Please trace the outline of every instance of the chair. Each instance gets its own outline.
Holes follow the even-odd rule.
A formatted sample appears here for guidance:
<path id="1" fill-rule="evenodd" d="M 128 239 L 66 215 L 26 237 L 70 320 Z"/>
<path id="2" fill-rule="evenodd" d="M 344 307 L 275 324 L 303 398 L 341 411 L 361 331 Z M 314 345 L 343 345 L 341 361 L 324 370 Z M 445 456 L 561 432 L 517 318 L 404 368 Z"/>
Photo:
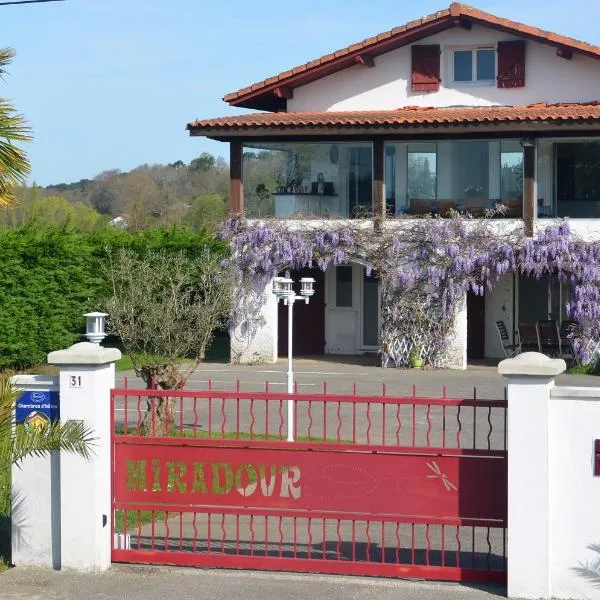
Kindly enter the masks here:
<path id="1" fill-rule="evenodd" d="M 540 320 L 537 324 L 540 352 L 552 357 L 561 357 L 561 343 L 558 322 L 554 320 Z"/>
<path id="2" fill-rule="evenodd" d="M 520 323 L 518 329 L 522 351 L 534 351 L 541 352 L 540 343 L 538 333 L 538 329 L 536 324 Z"/>
<path id="3" fill-rule="evenodd" d="M 521 343 L 519 334 L 517 333 L 516 339 L 517 343 L 513 344 L 510 339 L 508 332 L 504 323 L 501 319 L 500 321 L 496 321 L 496 328 L 499 335 L 503 351 L 504 351 L 506 358 L 512 358 L 520 354 L 521 350 Z"/>

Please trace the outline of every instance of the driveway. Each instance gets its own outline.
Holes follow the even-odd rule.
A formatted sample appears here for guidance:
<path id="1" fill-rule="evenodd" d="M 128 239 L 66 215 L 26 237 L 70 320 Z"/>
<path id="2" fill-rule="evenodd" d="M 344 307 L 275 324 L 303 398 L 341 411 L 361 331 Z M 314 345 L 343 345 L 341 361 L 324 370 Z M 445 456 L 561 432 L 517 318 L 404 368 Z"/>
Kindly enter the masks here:
<path id="1" fill-rule="evenodd" d="M 293 364 L 295 381 L 300 392 L 321 392 L 325 382 L 329 393 L 352 394 L 355 386 L 358 394 L 379 394 L 385 384 L 386 394 L 399 396 L 412 395 L 414 390 L 417 395 L 431 397 L 441 396 L 446 388 L 446 397 L 472 398 L 475 392 L 479 399 L 503 399 L 506 380 L 497 373 L 497 366 L 488 364 L 470 366 L 467 370 L 399 369 L 374 366 L 375 359 L 368 357 L 333 357 L 327 357 L 295 359 Z M 267 381 L 272 391 L 286 391 L 286 381 L 287 361 L 281 357 L 277 363 L 249 366 L 220 363 L 202 363 L 188 380 L 187 389 L 206 389 L 210 379 L 214 390 L 234 390 L 238 379 L 241 391 L 263 391 Z M 557 385 L 568 386 L 600 387 L 600 377 L 595 376 L 563 374 L 557 378 Z M 122 385 L 125 375 L 131 387 L 144 387 L 131 371 L 118 374 L 117 385 Z"/>
<path id="2" fill-rule="evenodd" d="M 182 600 L 195 600 L 202 598 L 213 600 L 228 600 L 239 598 L 246 600 L 300 600 L 325 598 L 331 600 L 491 600 L 505 594 L 502 588 L 473 588 L 450 584 L 439 584 L 383 579 L 313 575 L 209 570 L 187 568 L 115 566 L 109 572 L 98 574 L 85 574 L 37 569 L 15 568 L 0 575 L 1 597 L 6 600 L 162 600 L 167 597 Z"/>

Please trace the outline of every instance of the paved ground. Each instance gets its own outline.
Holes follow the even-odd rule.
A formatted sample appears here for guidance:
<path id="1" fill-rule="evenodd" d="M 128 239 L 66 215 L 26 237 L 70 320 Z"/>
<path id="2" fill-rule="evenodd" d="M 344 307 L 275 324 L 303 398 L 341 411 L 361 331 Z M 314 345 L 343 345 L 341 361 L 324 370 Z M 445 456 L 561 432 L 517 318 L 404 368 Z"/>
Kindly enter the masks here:
<path id="1" fill-rule="evenodd" d="M 332 393 L 352 393 L 354 383 L 359 394 L 379 393 L 385 383 L 388 395 L 411 395 L 414 385 L 418 396 L 440 396 L 445 385 L 447 397 L 459 397 L 472 398 L 475 389 L 479 399 L 500 399 L 504 397 L 505 379 L 497 373 L 497 366 L 489 363 L 471 366 L 466 371 L 448 370 L 410 370 L 377 367 L 375 358 L 354 357 L 325 357 L 317 359 L 294 359 L 294 373 L 299 392 L 314 392 L 323 390 L 323 382 L 327 382 L 327 390 Z M 276 364 L 249 366 L 243 366 L 220 363 L 202 363 L 190 378 L 186 387 L 190 389 L 206 389 L 209 378 L 215 390 L 233 390 L 239 378 L 241 391 L 253 391 L 264 390 L 267 380 L 272 391 L 285 391 L 287 360 L 280 359 Z M 600 386 L 600 377 L 580 375 L 562 375 L 557 378 L 557 385 L 582 386 Z M 129 385 L 135 387 L 141 386 L 141 381 L 136 379 L 132 372 L 119 373 L 117 386 L 123 383 L 123 377 L 128 377 Z"/>
<path id="2" fill-rule="evenodd" d="M 87 575 L 22 568 L 16 568 L 0 575 L 1 595 L 3 600 L 163 600 L 170 597 L 179 600 L 195 600 L 202 598 L 213 600 L 228 600 L 239 598 L 246 600 L 300 600 L 325 598 L 329 600 L 439 600 L 491 600 L 504 595 L 504 589 L 491 587 L 478 589 L 451 584 L 440 584 L 394 580 L 312 575 L 209 570 L 187 568 L 114 566 L 108 573 Z"/>

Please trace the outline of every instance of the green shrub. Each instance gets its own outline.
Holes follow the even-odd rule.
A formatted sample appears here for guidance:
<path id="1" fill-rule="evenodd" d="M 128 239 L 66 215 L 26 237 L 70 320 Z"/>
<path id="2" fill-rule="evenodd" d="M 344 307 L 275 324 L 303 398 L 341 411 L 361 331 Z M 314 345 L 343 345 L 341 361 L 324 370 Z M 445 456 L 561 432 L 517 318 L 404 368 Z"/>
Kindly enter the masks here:
<path id="1" fill-rule="evenodd" d="M 572 367 L 568 371 L 568 373 L 573 374 L 599 375 L 600 375 L 600 360 L 596 360 L 591 362 L 587 364 L 578 364 Z"/>
<path id="2" fill-rule="evenodd" d="M 197 255 L 205 245 L 226 253 L 226 244 L 208 233 L 197 233 L 184 229 L 151 229 L 135 233 L 121 230 L 108 230 L 92 232 L 78 232 L 68 227 L 58 228 L 36 228 L 31 226 L 19 229 L 0 230 L 0 245 L 3 259 L 0 265 L 0 369 L 13 368 L 24 368 L 44 362 L 48 352 L 68 346 L 80 339 L 85 329 L 83 313 L 99 308 L 99 299 L 106 296 L 105 284 L 101 278 L 99 264 L 105 257 L 107 248 L 128 247 L 141 254 L 151 250 L 185 251 Z"/>

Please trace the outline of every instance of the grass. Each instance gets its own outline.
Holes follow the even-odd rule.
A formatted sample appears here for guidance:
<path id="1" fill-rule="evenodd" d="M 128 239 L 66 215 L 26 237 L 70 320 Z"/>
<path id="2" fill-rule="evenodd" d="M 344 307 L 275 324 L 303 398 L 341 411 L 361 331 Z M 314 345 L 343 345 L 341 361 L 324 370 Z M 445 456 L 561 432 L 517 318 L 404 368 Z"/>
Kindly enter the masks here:
<path id="1" fill-rule="evenodd" d="M 215 336 L 206 350 L 205 362 L 229 362 L 230 354 L 230 341 L 228 335 L 220 334 Z M 48 375 L 59 375 L 59 369 L 56 365 L 40 364 L 29 368 L 24 371 L 29 374 Z M 133 365 L 130 356 L 123 354 L 122 358 L 115 363 L 115 368 L 117 372 L 133 370 Z M 167 362 L 166 357 L 157 356 L 152 359 L 158 363 Z M 177 361 L 183 364 L 192 362 L 194 358 L 183 358 Z M 118 347 L 123 351 L 118 344 L 112 343 L 108 343 L 107 347 Z"/>
<path id="2" fill-rule="evenodd" d="M 115 522 L 114 527 L 115 533 L 124 533 L 124 515 L 127 514 L 127 531 L 131 532 L 133 528 L 137 529 L 138 524 L 141 527 L 150 523 L 154 520 L 164 519 L 165 515 L 164 511 L 151 511 L 145 510 L 139 511 L 131 510 L 127 511 L 119 510 L 115 512 Z"/>
<path id="3" fill-rule="evenodd" d="M 189 439 L 238 440 L 253 441 L 259 440 L 280 441 L 284 441 L 285 437 L 281 438 L 278 434 L 262 434 L 260 433 L 252 434 L 243 431 L 239 432 L 224 432 L 216 431 L 209 432 L 205 430 L 194 430 L 185 429 L 181 430 L 173 426 L 168 437 L 179 437 Z M 295 438 L 296 441 L 301 442 L 335 443 L 350 444 L 350 440 L 339 440 L 336 438 L 325 438 L 313 436 L 304 436 L 300 435 Z M 134 429 L 128 429 L 127 435 L 142 435 L 141 432 Z M 124 428 L 121 426 L 117 426 L 114 433 L 124 435 Z M 285 431 L 281 434 L 285 436 Z"/>
<path id="4" fill-rule="evenodd" d="M 599 375 L 600 375 L 600 360 L 597 360 L 587 364 L 578 364 L 571 367 L 568 371 L 569 374 Z"/>
<path id="5" fill-rule="evenodd" d="M 209 346 L 207 347 L 204 360 L 207 362 L 229 362 L 230 350 L 230 341 L 228 335 L 223 335 L 219 334 L 214 336 Z M 122 358 L 118 360 L 115 364 L 116 371 L 122 371 L 133 370 L 133 365 L 130 356 L 123 354 Z M 157 356 L 151 359 L 158 364 L 167 362 L 167 357 Z M 193 361 L 192 357 L 178 359 L 178 363 L 185 364 Z M 149 357 L 145 357 L 146 363 Z"/>
<path id="6" fill-rule="evenodd" d="M 30 374 L 45 375 L 59 375 L 59 367 L 54 365 L 44 364 L 40 364 L 33 367 L 24 370 L 24 373 Z"/>
<path id="7" fill-rule="evenodd" d="M 132 361 L 130 355 L 123 355 L 122 358 L 115 362 L 115 367 L 116 371 L 128 371 L 134 369 Z M 158 364 L 164 363 L 169 360 L 165 357 L 158 356 L 156 357 L 152 357 L 152 361 Z M 179 362 L 183 364 L 192 362 L 192 359 L 179 359 L 178 363 Z M 146 363 L 150 357 L 145 357 Z"/>

